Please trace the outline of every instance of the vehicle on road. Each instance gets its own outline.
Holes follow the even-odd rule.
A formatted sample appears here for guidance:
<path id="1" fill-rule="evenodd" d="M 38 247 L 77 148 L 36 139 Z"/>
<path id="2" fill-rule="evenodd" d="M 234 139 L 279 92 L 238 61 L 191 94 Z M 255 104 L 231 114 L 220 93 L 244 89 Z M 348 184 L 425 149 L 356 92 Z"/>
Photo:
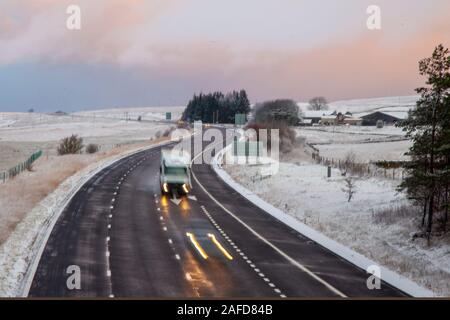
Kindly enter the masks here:
<path id="1" fill-rule="evenodd" d="M 189 155 L 181 151 L 177 151 L 169 149 L 163 149 L 161 152 L 160 175 L 160 180 L 161 190 L 163 194 L 170 194 L 177 193 L 182 195 L 188 194 L 192 188 L 189 162 L 190 158 Z"/>

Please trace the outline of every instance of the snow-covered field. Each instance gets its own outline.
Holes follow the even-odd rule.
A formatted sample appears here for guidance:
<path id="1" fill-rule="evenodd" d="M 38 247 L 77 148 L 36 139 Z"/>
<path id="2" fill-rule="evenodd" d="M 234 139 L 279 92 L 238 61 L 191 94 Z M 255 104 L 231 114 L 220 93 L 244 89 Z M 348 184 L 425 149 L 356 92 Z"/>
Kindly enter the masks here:
<path id="1" fill-rule="evenodd" d="M 166 111 L 171 113 L 172 120 L 178 120 L 185 108 L 183 105 L 178 107 L 158 107 L 126 108 L 118 108 L 98 110 L 88 111 L 83 111 L 74 113 L 75 116 L 79 116 L 97 118 L 107 118 L 127 120 L 128 119 L 133 120 L 137 120 L 139 116 L 144 121 L 158 121 L 166 119 Z"/>
<path id="2" fill-rule="evenodd" d="M 344 113 L 348 111 L 354 114 L 359 114 L 377 111 L 392 112 L 406 112 L 415 107 L 416 103 L 420 96 L 399 96 L 397 97 L 387 97 L 367 99 L 359 99 L 340 101 L 333 102 L 329 104 L 330 110 L 335 110 L 338 112 L 342 112 Z"/>
<path id="3" fill-rule="evenodd" d="M 396 142 L 364 143 L 337 144 L 325 145 L 316 145 L 320 152 L 320 155 L 328 158 L 341 159 L 345 159 L 349 152 L 355 155 L 355 161 L 358 163 L 366 163 L 372 161 L 406 161 L 410 158 L 404 154 L 408 151 L 412 144 L 410 141 L 398 141 Z"/>
<path id="4" fill-rule="evenodd" d="M 303 162 L 299 164 L 289 163 L 281 163 L 278 173 L 272 177 L 260 180 L 253 178 L 258 175 L 258 166 L 231 165 L 224 167 L 232 178 L 271 204 L 321 233 L 390 269 L 416 282 L 422 286 L 431 289 L 438 295 L 450 296 L 450 239 L 445 239 L 428 248 L 422 239 L 412 240 L 412 236 L 418 229 L 420 214 L 413 210 L 407 211 L 406 215 L 401 217 L 383 217 L 380 210 L 397 207 L 408 203 L 404 195 L 396 191 L 396 184 L 390 181 L 375 179 L 355 179 L 356 193 L 353 200 L 349 203 L 344 192 L 344 179 L 338 170 L 333 170 L 331 179 L 326 178 L 326 167 Z"/>
<path id="5" fill-rule="evenodd" d="M 411 142 L 405 138 L 405 133 L 400 128 L 389 126 L 379 129 L 375 127 L 351 126 L 339 126 L 333 127 L 326 126 L 322 127 L 305 127 L 296 129 L 297 136 L 306 138 L 306 142 L 314 145 L 319 151 L 321 156 L 337 159 L 344 159 L 349 152 L 355 153 L 357 163 L 385 160 L 391 161 L 408 160 L 408 156 L 404 156 L 411 146 Z"/>
<path id="6" fill-rule="evenodd" d="M 45 155 L 55 155 L 58 142 L 63 138 L 75 134 L 83 138 L 84 144 L 93 143 L 98 144 L 102 150 L 108 150 L 119 144 L 133 143 L 148 140 L 162 133 L 174 125 L 169 123 L 144 121 L 128 120 L 120 118 L 129 109 L 116 109 L 109 111 L 105 110 L 86 112 L 93 114 L 97 116 L 89 116 L 80 114 L 62 115 L 54 115 L 34 113 L 0 113 L 0 160 L 0 172 L 9 168 L 25 160 L 34 152 L 38 150 L 43 150 Z M 168 108 L 139 108 L 140 112 L 145 113 L 149 119 L 152 115 L 158 121 L 165 111 L 169 112 L 173 111 L 175 115 L 179 114 L 179 107 Z M 98 117 L 97 113 L 103 115 Z M 132 108 L 130 114 L 134 112 Z"/>

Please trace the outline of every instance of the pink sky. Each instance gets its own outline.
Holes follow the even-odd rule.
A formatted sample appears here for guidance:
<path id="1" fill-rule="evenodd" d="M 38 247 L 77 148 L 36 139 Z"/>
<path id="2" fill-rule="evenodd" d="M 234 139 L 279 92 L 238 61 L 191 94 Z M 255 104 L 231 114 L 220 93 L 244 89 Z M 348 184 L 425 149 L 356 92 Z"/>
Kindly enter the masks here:
<path id="1" fill-rule="evenodd" d="M 438 43 L 450 46 L 450 3 L 446 0 L 423 1 L 389 0 L 370 1 L 362 0 L 333 1 L 281 0 L 247 0 L 243 1 L 179 0 L 1 0 L 0 5 L 0 68 L 22 65 L 56 65 L 63 70 L 65 65 L 101 65 L 149 78 L 163 77 L 168 84 L 178 82 L 176 87 L 182 87 L 185 80 L 194 91 L 223 90 L 246 87 L 254 101 L 279 97 L 288 97 L 304 101 L 315 95 L 325 95 L 331 100 L 350 98 L 409 94 L 424 81 L 418 76 L 417 61 L 430 55 Z M 66 7 L 70 4 L 79 4 L 82 10 L 82 31 L 69 31 L 65 29 Z M 366 27 L 366 7 L 371 4 L 380 5 L 382 12 L 382 30 L 370 32 Z M 186 94 L 175 90 L 170 93 L 182 100 Z M 162 93 L 155 92 L 155 96 L 164 101 Z"/>

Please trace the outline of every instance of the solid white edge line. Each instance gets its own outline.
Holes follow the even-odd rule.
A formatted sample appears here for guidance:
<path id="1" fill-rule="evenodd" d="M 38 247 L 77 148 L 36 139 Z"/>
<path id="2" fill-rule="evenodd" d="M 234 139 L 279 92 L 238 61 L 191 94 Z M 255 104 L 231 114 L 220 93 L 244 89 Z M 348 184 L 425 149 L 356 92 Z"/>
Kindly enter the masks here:
<path id="1" fill-rule="evenodd" d="M 229 174 L 222 169 L 218 163 L 218 159 L 224 155 L 228 146 L 217 153 L 211 165 L 216 174 L 230 187 L 258 207 L 289 227 L 292 228 L 304 236 L 314 241 L 328 250 L 365 271 L 369 265 L 379 265 L 382 273 L 382 280 L 388 284 L 414 297 L 434 297 L 438 296 L 430 290 L 423 287 L 411 280 L 381 265 L 332 239 L 302 223 L 295 218 L 285 213 L 279 209 L 268 203 L 249 190 L 244 187 L 232 179 Z"/>
<path id="2" fill-rule="evenodd" d="M 195 174 L 194 170 L 191 170 L 192 174 L 194 178 L 197 183 L 208 196 L 220 207 L 227 213 L 237 221 L 263 242 L 269 246 L 278 253 L 284 258 L 292 264 L 325 286 L 329 290 L 339 296 L 345 298 L 347 296 L 327 282 L 315 274 L 296 260 L 292 258 L 277 247 L 253 229 L 219 202 L 215 197 L 210 194 L 199 180 Z M 209 149 L 205 149 L 205 150 L 194 158 L 193 161 L 200 155 Z"/>

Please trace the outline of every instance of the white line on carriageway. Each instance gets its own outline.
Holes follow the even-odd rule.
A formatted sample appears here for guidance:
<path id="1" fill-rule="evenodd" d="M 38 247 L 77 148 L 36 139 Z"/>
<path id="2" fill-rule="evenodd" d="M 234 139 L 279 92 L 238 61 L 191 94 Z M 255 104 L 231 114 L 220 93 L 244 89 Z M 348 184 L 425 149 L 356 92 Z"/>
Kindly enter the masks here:
<path id="1" fill-rule="evenodd" d="M 329 290 L 335 294 L 341 297 L 347 297 L 346 295 L 336 288 L 314 273 L 306 267 L 291 257 L 268 240 L 248 225 L 216 199 L 213 195 L 212 196 L 198 179 L 193 169 L 191 171 L 194 179 L 208 197 L 212 200 L 221 208 L 243 226 L 259 239 L 270 247 L 284 258 L 290 263 L 323 285 Z M 219 144 L 223 144 L 223 142 L 221 141 L 216 144 L 212 145 L 201 152 L 192 159 L 191 164 L 200 156 L 207 151 L 213 148 Z"/>

